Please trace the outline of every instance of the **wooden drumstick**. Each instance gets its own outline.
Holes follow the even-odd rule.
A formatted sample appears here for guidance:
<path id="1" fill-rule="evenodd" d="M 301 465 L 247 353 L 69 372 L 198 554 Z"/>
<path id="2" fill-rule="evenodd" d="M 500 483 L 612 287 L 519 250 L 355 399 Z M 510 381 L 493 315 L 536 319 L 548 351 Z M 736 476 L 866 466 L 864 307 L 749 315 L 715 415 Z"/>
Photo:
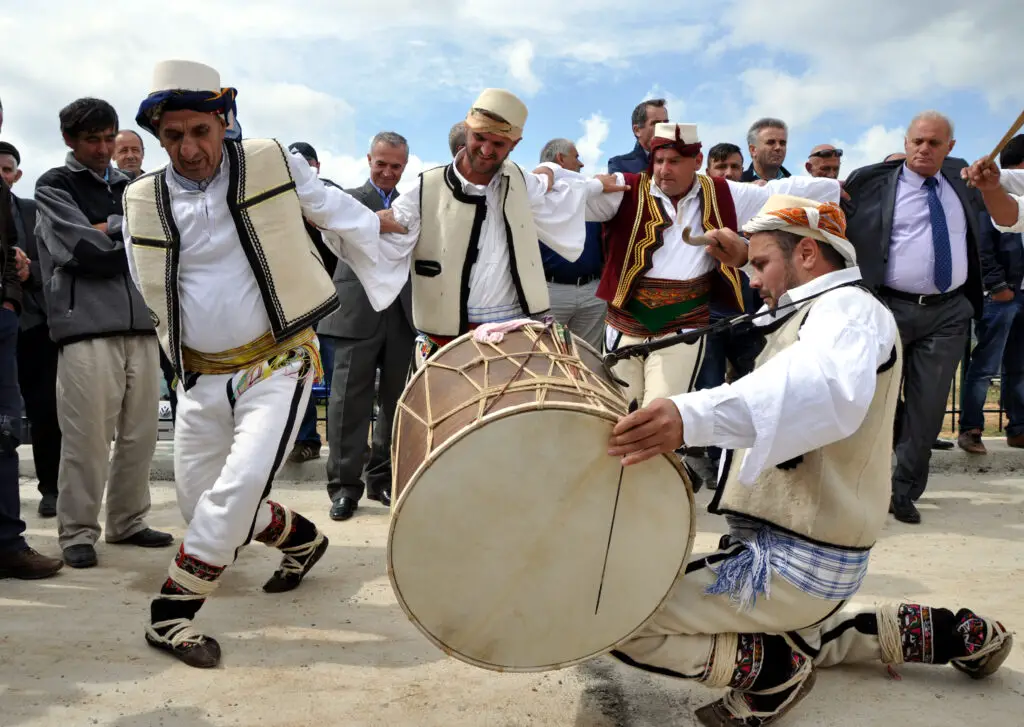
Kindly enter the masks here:
<path id="1" fill-rule="evenodd" d="M 703 235 L 692 235 L 690 226 L 685 226 L 682 232 L 682 238 L 684 242 L 689 245 L 702 247 L 718 243 Z"/>
<path id="2" fill-rule="evenodd" d="M 1003 137 L 991 153 L 986 158 L 988 162 L 992 162 L 1017 133 L 1024 125 L 1024 112 L 1023 110 L 1012 126 Z"/>

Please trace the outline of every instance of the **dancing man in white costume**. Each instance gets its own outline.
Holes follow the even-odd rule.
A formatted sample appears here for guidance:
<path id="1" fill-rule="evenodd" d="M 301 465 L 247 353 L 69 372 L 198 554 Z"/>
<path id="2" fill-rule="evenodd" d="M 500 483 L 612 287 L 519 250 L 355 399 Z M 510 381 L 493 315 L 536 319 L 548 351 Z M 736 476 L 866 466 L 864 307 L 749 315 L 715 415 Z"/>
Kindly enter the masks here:
<path id="1" fill-rule="evenodd" d="M 189 528 L 158 596 L 153 600 L 146 641 L 194 667 L 216 667 L 221 655 L 218 642 L 193 628 L 193 618 L 243 546 L 254 540 L 282 551 L 281 566 L 262 588 L 270 593 L 293 590 L 327 549 L 328 541 L 311 521 L 268 498 L 275 474 L 292 445 L 315 378 L 323 376 L 313 324 L 339 306 L 334 287 L 304 227 L 304 218 L 323 230 L 325 242 L 357 273 L 377 310 L 386 308 L 401 290 L 374 276 L 383 231 L 404 229 L 380 219 L 343 191 L 322 185 L 303 158 L 291 155 L 276 140 L 225 140 L 225 131 L 234 121 L 236 90 L 221 87 L 219 74 L 207 65 L 171 60 L 156 66 L 152 91 L 141 105 L 136 121 L 159 139 L 172 164 L 138 178 L 125 190 L 125 243 L 132 275 L 154 317 L 161 345 L 176 370 L 178 404 L 175 431 L 175 474 L 178 502 Z"/>

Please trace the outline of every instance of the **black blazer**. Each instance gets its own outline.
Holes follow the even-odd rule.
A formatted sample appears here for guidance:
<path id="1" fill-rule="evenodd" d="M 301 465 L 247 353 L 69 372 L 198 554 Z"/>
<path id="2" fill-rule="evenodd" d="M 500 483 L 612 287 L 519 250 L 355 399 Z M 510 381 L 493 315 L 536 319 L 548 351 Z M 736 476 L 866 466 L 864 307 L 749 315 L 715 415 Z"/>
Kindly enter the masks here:
<path id="1" fill-rule="evenodd" d="M 22 284 L 23 297 L 22 304 L 21 329 L 25 330 L 46 323 L 47 318 L 42 275 L 39 260 L 38 243 L 34 233 L 36 222 L 36 202 L 32 199 L 23 199 L 12 194 L 17 217 L 15 224 L 18 235 L 17 246 L 21 248 L 30 261 L 30 275 Z"/>
<path id="2" fill-rule="evenodd" d="M 360 281 L 350 267 L 338 258 L 333 278 L 341 307 L 318 323 L 317 333 L 342 338 L 365 339 L 370 338 L 378 329 L 381 313 L 374 310 Z M 374 212 L 384 209 L 383 203 L 377 191 L 368 180 L 363 186 L 345 191 Z M 398 298 L 392 305 L 400 305 L 410 326 L 414 328 L 413 323 L 411 295 L 411 282 L 407 280 Z M 393 199 L 399 195 L 396 190 Z"/>
<path id="3" fill-rule="evenodd" d="M 901 159 L 862 167 L 853 171 L 844 184 L 844 189 L 852 198 L 842 204 L 847 217 L 847 237 L 855 247 L 864 282 L 877 291 L 884 283 L 893 223 L 898 178 L 904 163 Z M 954 189 L 962 204 L 967 225 L 967 253 L 968 273 L 964 291 L 975 310 L 975 317 L 981 319 L 984 302 L 984 290 L 979 241 L 983 235 L 980 229 L 980 215 L 986 211 L 979 191 L 968 187 L 960 177 L 960 170 L 967 166 L 966 160 L 947 157 L 940 171 Z"/>

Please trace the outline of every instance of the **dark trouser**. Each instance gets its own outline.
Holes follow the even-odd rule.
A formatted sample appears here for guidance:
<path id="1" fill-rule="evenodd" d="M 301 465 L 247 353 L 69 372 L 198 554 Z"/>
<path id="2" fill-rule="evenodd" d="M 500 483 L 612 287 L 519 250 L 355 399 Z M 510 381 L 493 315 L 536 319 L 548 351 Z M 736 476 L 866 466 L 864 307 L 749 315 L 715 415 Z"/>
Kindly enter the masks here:
<path id="1" fill-rule="evenodd" d="M 312 392 L 296 439 L 296 444 L 308 444 L 319 449 L 322 444 L 321 438 L 317 429 L 317 401 Z M 322 364 L 325 375 L 329 383 L 333 376 L 334 362 L 334 338 L 327 336 L 318 336 Z"/>
<path id="2" fill-rule="evenodd" d="M 47 325 L 43 324 L 20 332 L 17 346 L 18 374 L 27 417 L 30 423 L 32 453 L 38 480 L 38 490 L 43 495 L 57 496 L 61 445 L 61 432 L 57 415 L 56 387 L 57 375 L 58 349 L 50 337 Z"/>
<path id="3" fill-rule="evenodd" d="M 903 402 L 896 426 L 895 451 L 897 462 L 892 481 L 893 495 L 918 499 L 927 486 L 931 448 L 941 429 L 954 373 L 963 353 L 974 308 L 965 296 L 958 295 L 934 305 L 923 305 L 889 297 L 885 297 L 897 323 L 903 349 Z"/>
<path id="4" fill-rule="evenodd" d="M 334 502 L 341 497 L 361 498 L 364 492 L 362 475 L 375 393 L 376 369 L 380 367 L 379 412 L 374 428 L 365 486 L 372 493 L 391 490 L 390 442 L 394 411 L 408 377 L 415 336 L 398 302 L 383 312 L 378 330 L 368 339 L 334 339 L 334 368 L 328 410 L 327 432 L 329 451 L 327 462 L 328 494 Z"/>
<path id="5" fill-rule="evenodd" d="M 20 443 L 22 403 L 18 385 L 17 347 L 19 327 L 19 319 L 16 313 L 5 308 L 0 308 L 0 551 L 15 551 L 24 549 L 27 545 L 22 536 L 26 525 L 20 517 L 19 473 L 17 447 Z"/>
<path id="6" fill-rule="evenodd" d="M 171 406 L 172 424 L 176 416 L 177 401 L 176 388 L 174 384 L 175 376 L 172 364 L 161 347 L 159 351 L 159 355 L 160 365 L 163 377 L 168 389 L 168 398 Z"/>
<path id="7" fill-rule="evenodd" d="M 1024 434 L 1024 292 L 1017 290 L 1015 299 L 1007 302 L 986 300 L 982 320 L 976 323 L 977 342 L 972 352 L 961 394 L 960 431 L 984 430 L 983 409 L 992 378 L 999 375 L 1002 367 L 1001 392 L 1002 405 L 1010 420 L 1006 429 L 1008 437 Z"/>

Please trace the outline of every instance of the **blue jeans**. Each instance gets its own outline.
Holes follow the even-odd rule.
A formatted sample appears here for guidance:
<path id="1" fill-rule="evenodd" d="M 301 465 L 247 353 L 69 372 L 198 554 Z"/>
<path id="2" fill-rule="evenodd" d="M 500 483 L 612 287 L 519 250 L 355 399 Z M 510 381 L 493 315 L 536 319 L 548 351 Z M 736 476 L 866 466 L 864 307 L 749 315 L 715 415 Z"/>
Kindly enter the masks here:
<path id="1" fill-rule="evenodd" d="M 1024 435 L 1024 293 L 1017 291 L 1013 301 L 1003 302 L 986 300 L 981 321 L 976 323 L 977 343 L 972 352 L 961 394 L 961 410 L 959 428 L 961 432 L 976 429 L 984 429 L 983 409 L 992 378 L 998 375 L 1002 368 L 1001 391 L 1001 403 L 1008 416 L 1007 436 Z"/>
<path id="2" fill-rule="evenodd" d="M 317 391 L 314 389 L 309 398 L 308 405 L 296 438 L 296 444 L 307 444 L 319 448 L 322 444 L 321 438 L 317 429 L 317 407 L 314 395 Z M 329 396 L 330 382 L 334 367 L 334 350 L 332 338 L 328 336 L 318 337 L 322 364 L 325 375 L 325 385 Z"/>
<path id="3" fill-rule="evenodd" d="M 0 551 L 14 551 L 24 549 L 27 545 L 22 535 L 25 529 L 25 523 L 20 517 L 19 464 L 17 449 L 21 439 L 21 419 L 22 407 L 17 368 L 17 345 L 19 326 L 19 316 L 6 308 L 0 308 Z"/>

